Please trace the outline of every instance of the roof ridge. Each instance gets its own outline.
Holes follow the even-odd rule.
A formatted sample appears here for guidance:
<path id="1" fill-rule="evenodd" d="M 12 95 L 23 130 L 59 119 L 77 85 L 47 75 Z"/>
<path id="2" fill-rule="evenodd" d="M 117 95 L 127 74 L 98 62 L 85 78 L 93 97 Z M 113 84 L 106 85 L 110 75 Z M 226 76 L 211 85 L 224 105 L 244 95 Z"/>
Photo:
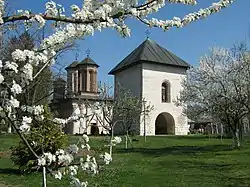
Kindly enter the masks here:
<path id="1" fill-rule="evenodd" d="M 128 55 L 118 64 L 108 73 L 111 74 L 116 74 L 114 73 L 127 69 L 139 63 L 137 62 L 152 62 L 158 64 L 175 66 L 183 68 L 189 68 L 190 66 L 189 64 L 179 57 L 162 46 L 161 46 L 153 40 L 147 38 L 147 39 L 143 42 Z"/>
<path id="2" fill-rule="evenodd" d="M 139 45 L 138 47 L 140 46 L 143 45 L 141 50 L 140 53 L 138 54 L 139 55 L 139 59 L 141 59 L 142 58 L 142 55 L 146 45 L 145 44 L 147 43 L 147 41 L 149 41 L 149 39 L 146 39 L 142 44 Z M 143 45 L 144 44 L 144 45 Z"/>

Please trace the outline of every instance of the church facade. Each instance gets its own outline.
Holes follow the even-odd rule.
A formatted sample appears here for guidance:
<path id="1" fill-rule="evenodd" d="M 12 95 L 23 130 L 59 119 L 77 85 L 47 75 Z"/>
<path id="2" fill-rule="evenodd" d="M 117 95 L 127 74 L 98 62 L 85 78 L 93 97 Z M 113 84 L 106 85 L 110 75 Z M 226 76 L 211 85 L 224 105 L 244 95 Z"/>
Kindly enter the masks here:
<path id="1" fill-rule="evenodd" d="M 72 116 L 83 116 L 80 120 L 68 124 L 64 127 L 64 131 L 69 134 L 92 134 L 90 135 L 106 134 L 109 132 L 108 125 L 103 119 L 103 115 L 101 110 L 95 107 L 101 101 L 99 98 L 98 87 L 97 74 L 99 65 L 98 65 L 88 56 L 84 60 L 80 61 L 75 61 L 69 65 L 66 69 L 67 73 L 67 81 L 63 83 L 63 80 L 57 80 L 56 83 L 60 85 L 54 85 L 54 92 L 55 92 L 52 104 L 52 109 L 57 115 L 57 117 L 61 118 L 66 119 Z"/>
<path id="2" fill-rule="evenodd" d="M 156 135 L 164 134 L 175 135 L 186 135 L 189 130 L 187 119 L 182 113 L 183 108 L 175 105 L 174 101 L 176 100 L 182 88 L 181 83 L 186 76 L 186 70 L 190 67 L 189 64 L 155 42 L 149 39 L 147 39 L 141 44 L 108 73 L 114 76 L 114 80 L 115 90 L 117 85 L 121 86 L 126 89 L 131 91 L 133 95 L 146 100 L 154 109 L 148 114 L 144 123 L 144 115 L 140 116 L 140 124 L 134 124 L 138 130 L 137 134 Z M 88 107 L 88 104 L 94 104 L 102 101 L 98 98 L 97 71 L 99 66 L 89 57 L 80 62 L 75 61 L 66 68 L 67 72 L 67 88 L 64 96 L 55 100 L 54 108 L 58 111 L 59 117 L 66 118 L 75 114 L 83 114 L 87 117 L 79 122 L 68 124 L 64 131 L 71 134 L 80 134 L 84 133 L 91 134 L 104 134 L 108 133 L 107 128 L 108 124 L 100 124 L 100 120 L 105 121 L 102 117 L 102 113 L 97 108 L 94 112 L 92 107 Z M 122 130 L 117 127 L 114 131 L 119 134 Z M 96 112 L 98 116 L 91 115 Z"/>
<path id="3" fill-rule="evenodd" d="M 141 116 L 141 124 L 137 127 L 135 129 L 139 128 L 140 135 L 144 134 L 149 135 L 167 134 L 174 135 L 187 135 L 189 128 L 187 121 L 187 117 L 182 114 L 183 107 L 177 107 L 174 102 L 182 89 L 181 84 L 182 80 L 186 77 L 186 70 L 190 67 L 189 64 L 159 45 L 155 42 L 149 39 L 147 39 L 118 64 L 118 65 L 111 70 L 109 74 L 114 75 L 115 85 L 119 84 L 123 87 L 130 90 L 134 95 L 145 99 L 155 108 L 149 114 L 145 120 L 146 128 L 144 128 L 143 116 Z M 118 132 L 120 128 L 116 128 Z"/>

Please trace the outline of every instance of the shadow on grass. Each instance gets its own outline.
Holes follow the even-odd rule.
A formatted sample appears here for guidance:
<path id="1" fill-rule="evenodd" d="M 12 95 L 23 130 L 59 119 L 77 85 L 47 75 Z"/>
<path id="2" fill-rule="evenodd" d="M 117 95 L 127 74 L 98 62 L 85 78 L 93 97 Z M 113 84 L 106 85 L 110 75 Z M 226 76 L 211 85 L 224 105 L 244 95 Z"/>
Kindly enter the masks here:
<path id="1" fill-rule="evenodd" d="M 250 178 L 248 174 L 248 170 L 246 170 L 242 169 L 240 175 L 234 175 L 228 171 L 233 171 L 236 166 L 237 168 L 238 163 L 234 163 L 216 162 L 218 163 L 212 162 L 197 161 L 191 160 L 193 161 L 182 161 L 178 163 L 178 167 L 183 168 L 190 170 L 194 169 L 194 171 L 198 169 L 202 172 L 187 173 L 186 175 L 191 175 L 188 177 L 194 177 L 195 179 L 200 178 L 205 178 L 209 179 L 220 180 L 220 182 L 221 186 L 242 187 L 249 187 L 250 182 Z M 158 163 L 162 165 L 167 164 L 163 162 L 162 162 Z M 201 171 L 206 171 L 205 173 Z"/>
<path id="2" fill-rule="evenodd" d="M 0 174 L 4 174 L 17 175 L 22 175 L 22 174 L 18 169 L 8 168 L 0 168 Z"/>
<path id="3" fill-rule="evenodd" d="M 213 153 L 223 151 L 229 151 L 233 149 L 230 146 L 226 145 L 207 145 L 205 146 L 174 146 L 162 148 L 137 148 L 121 149 L 117 148 L 116 151 L 118 153 L 139 153 L 151 156 L 174 155 L 184 155 L 191 154 L 209 153 Z"/>
<path id="4" fill-rule="evenodd" d="M 183 136 L 173 136 L 177 139 L 195 139 L 193 140 L 198 139 L 198 140 L 201 139 L 212 139 L 216 140 L 217 139 L 221 139 L 221 136 L 217 135 L 187 135 Z M 222 140 L 231 139 L 232 139 L 232 137 L 228 137 L 224 136 L 223 135 Z"/>
<path id="5" fill-rule="evenodd" d="M 172 168 L 173 171 L 176 171 L 175 168 L 181 168 L 181 170 L 190 171 L 182 173 L 183 177 L 188 182 L 193 184 L 193 186 L 197 186 L 197 183 L 201 183 L 202 180 L 208 187 L 211 180 L 211 184 L 215 184 L 214 181 L 217 181 L 218 184 L 216 186 L 227 187 L 231 186 L 232 187 L 249 187 L 250 182 L 250 178 L 248 174 L 248 170 L 242 169 L 241 170 L 241 175 L 233 174 L 235 169 L 234 168 L 238 166 L 238 164 L 234 162 L 224 163 L 226 162 L 216 161 L 218 162 L 212 161 L 208 161 L 191 160 L 187 160 L 183 161 L 179 161 L 171 162 L 161 161 L 156 164 L 159 165 L 163 168 Z M 244 165 L 239 167 L 244 168 Z"/>

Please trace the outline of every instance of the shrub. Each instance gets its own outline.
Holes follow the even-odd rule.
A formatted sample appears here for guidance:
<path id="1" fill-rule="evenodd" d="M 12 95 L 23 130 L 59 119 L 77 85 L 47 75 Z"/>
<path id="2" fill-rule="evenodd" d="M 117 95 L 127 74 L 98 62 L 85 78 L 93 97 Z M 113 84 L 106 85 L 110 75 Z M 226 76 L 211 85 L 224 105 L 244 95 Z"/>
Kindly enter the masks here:
<path id="1" fill-rule="evenodd" d="M 68 139 L 66 135 L 61 131 L 61 127 L 57 124 L 52 121 L 52 116 L 47 107 L 45 107 L 44 117 L 45 117 L 43 121 L 42 122 L 34 123 L 32 124 L 31 129 L 29 134 L 25 135 L 26 139 L 37 154 L 38 155 L 42 155 L 42 149 L 44 149 L 44 152 L 50 152 L 53 154 L 59 149 L 63 149 L 68 143 Z M 11 154 L 11 158 L 14 163 L 14 164 L 18 166 L 20 171 L 23 172 L 32 172 L 37 164 L 37 160 L 36 158 L 30 151 L 23 141 L 21 140 L 17 146 L 11 148 L 12 152 Z"/>

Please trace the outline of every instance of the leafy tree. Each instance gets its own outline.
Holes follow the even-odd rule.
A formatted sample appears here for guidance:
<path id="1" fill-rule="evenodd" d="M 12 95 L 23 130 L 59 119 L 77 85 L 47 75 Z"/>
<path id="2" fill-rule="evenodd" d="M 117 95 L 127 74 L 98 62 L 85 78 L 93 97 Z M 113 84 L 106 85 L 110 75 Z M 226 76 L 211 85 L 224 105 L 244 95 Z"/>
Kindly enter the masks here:
<path id="1" fill-rule="evenodd" d="M 188 73 L 187 79 L 183 81 L 183 89 L 178 100 L 177 104 L 180 104 L 186 107 L 184 113 L 189 116 L 198 116 L 202 118 L 206 117 L 213 118 L 217 120 L 224 125 L 224 127 L 229 129 L 233 137 L 235 147 L 239 147 L 241 144 L 240 142 L 242 129 L 243 127 L 241 121 L 249 115 L 250 110 L 250 59 L 245 47 L 241 45 L 230 50 L 221 48 L 215 48 L 211 49 L 209 54 L 201 58 L 199 67 L 192 67 Z"/>
<path id="2" fill-rule="evenodd" d="M 135 135 L 141 133 L 139 128 L 141 123 L 144 119 L 142 119 L 143 115 L 148 116 L 149 112 L 153 110 L 153 106 L 152 106 L 145 101 L 145 99 L 135 96 L 128 90 L 124 89 L 121 85 L 117 85 L 114 94 L 110 91 L 113 87 L 110 87 L 105 84 L 100 86 L 100 100 L 98 108 L 100 108 L 102 112 L 101 115 L 104 115 L 98 117 L 99 121 L 103 126 L 109 130 L 111 135 L 111 139 L 113 139 L 113 134 L 116 133 L 120 134 L 125 135 L 126 141 L 126 148 L 127 146 L 127 140 L 130 140 L 129 135 Z M 108 122 L 108 126 L 106 125 Z"/>
<path id="3" fill-rule="evenodd" d="M 44 152 L 49 152 L 53 154 L 55 154 L 57 150 L 62 149 L 68 144 L 68 140 L 66 135 L 61 131 L 61 126 L 53 122 L 53 117 L 50 112 L 48 108 L 49 107 L 45 107 L 44 119 L 42 122 L 38 121 L 34 122 L 31 129 L 29 134 L 26 135 L 26 138 L 29 143 L 32 147 L 32 148 L 37 154 L 41 154 Z M 23 172 L 30 172 L 36 169 L 37 163 L 37 159 L 30 151 L 23 141 L 20 141 L 18 145 L 13 147 L 12 148 L 11 158 L 14 163 L 18 166 L 20 171 Z"/>

